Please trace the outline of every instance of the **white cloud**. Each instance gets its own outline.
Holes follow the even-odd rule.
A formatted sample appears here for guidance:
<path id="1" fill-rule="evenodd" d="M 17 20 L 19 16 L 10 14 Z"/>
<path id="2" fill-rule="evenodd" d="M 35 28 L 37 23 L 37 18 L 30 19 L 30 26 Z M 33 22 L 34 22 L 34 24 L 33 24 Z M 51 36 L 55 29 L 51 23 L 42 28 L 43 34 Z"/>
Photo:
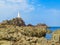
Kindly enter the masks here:
<path id="1" fill-rule="evenodd" d="M 26 0 L 7 0 L 7 1 L 15 3 L 18 2 L 22 3 L 20 2 L 26 2 Z"/>
<path id="2" fill-rule="evenodd" d="M 27 3 L 29 2 L 26 0 L 0 0 L 1 4 L 0 2 L 0 8 L 3 7 L 1 8 L 6 8 L 19 9 L 25 11 L 32 11 L 34 7 L 33 5 Z"/>

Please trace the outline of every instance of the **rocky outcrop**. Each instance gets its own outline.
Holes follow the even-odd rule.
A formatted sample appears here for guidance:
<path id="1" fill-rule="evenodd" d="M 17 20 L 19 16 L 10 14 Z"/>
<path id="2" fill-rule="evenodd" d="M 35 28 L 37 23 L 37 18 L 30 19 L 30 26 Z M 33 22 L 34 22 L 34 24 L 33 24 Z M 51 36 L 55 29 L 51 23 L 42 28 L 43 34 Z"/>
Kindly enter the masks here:
<path id="1" fill-rule="evenodd" d="M 45 37 L 46 33 L 46 29 L 44 29 L 44 30 L 40 28 L 38 30 L 38 27 L 21 27 L 8 25 L 4 25 L 7 27 L 5 28 L 0 28 L 0 39 L 1 39 L 14 40 L 20 40 L 16 38 L 18 38 L 19 35 L 19 38 L 21 34 L 25 36 L 32 37 L 40 37 L 38 38 L 43 37 Z"/>
<path id="2" fill-rule="evenodd" d="M 24 27 L 20 26 L 22 27 L 10 25 L 5 25 L 4 24 L 5 28 L 0 28 L 0 40 L 6 40 L 6 41 L 8 44 L 7 40 L 8 41 L 13 43 L 10 45 L 35 45 L 40 44 L 39 41 L 41 40 L 38 40 L 43 38 L 41 37 L 45 37 L 46 33 L 45 31 L 47 30 L 43 31 L 42 29 L 38 29 L 38 27 L 34 27 L 28 26 L 29 27 Z M 10 44 L 10 43 L 9 42 L 9 44 Z"/>
<path id="3" fill-rule="evenodd" d="M 34 26 L 32 24 L 28 24 L 27 26 Z"/>
<path id="4" fill-rule="evenodd" d="M 6 20 L 1 23 L 3 25 L 12 25 L 21 26 L 25 26 L 25 22 L 21 19 L 23 18 L 14 18 L 11 20 Z"/>
<path id="5" fill-rule="evenodd" d="M 47 43 L 47 39 L 45 39 L 46 34 L 47 30 L 46 32 L 47 28 L 45 24 L 41 25 L 38 25 L 34 26 L 31 24 L 26 25 L 24 21 L 23 22 L 22 18 L 15 18 L 11 20 L 6 20 L 1 23 L 0 26 L 0 41 L 1 45 L 8 45 L 6 44 L 11 45 L 42 45 L 44 42 L 45 40 Z M 4 44 L 2 44 L 3 41 Z M 2 41 L 2 42 L 1 43 L 1 41 Z M 42 42 L 41 43 L 41 41 L 42 41 Z"/>
<path id="6" fill-rule="evenodd" d="M 18 41 L 13 45 L 43 45 L 43 43 L 47 42 L 47 41 L 48 40 L 43 37 L 39 38 L 35 37 L 23 37 L 25 38 L 20 38 L 22 39 Z M 44 42 L 44 41 L 45 41 L 46 42 Z M 48 43 L 46 43 L 46 44 L 47 44 Z"/>

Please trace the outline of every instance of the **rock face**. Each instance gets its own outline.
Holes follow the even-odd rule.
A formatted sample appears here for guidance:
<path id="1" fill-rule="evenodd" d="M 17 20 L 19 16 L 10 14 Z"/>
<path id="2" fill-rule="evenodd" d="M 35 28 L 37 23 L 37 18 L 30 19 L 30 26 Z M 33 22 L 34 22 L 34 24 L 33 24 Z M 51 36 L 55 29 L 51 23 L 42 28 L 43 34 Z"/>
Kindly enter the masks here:
<path id="1" fill-rule="evenodd" d="M 27 26 L 34 26 L 32 24 L 28 24 Z"/>
<path id="2" fill-rule="evenodd" d="M 25 22 L 21 19 L 23 18 L 14 18 L 11 20 L 6 20 L 1 24 L 6 25 L 4 24 L 12 25 L 21 26 L 25 26 Z"/>
<path id="3" fill-rule="evenodd" d="M 60 42 L 60 30 L 57 30 L 53 32 L 52 40 L 55 42 Z"/>
<path id="4" fill-rule="evenodd" d="M 25 22 L 21 19 L 23 18 L 17 18 L 13 19 L 13 24 L 19 26 L 25 26 Z"/>
<path id="5" fill-rule="evenodd" d="M 0 43 L 0 45 L 12 45 L 13 42 L 5 40 L 1 40 Z"/>
<path id="6" fill-rule="evenodd" d="M 36 27 L 27 26 L 29 27 L 25 26 L 21 27 L 23 26 L 18 27 L 20 26 L 7 25 L 4 25 L 5 27 L 2 26 L 0 29 L 0 40 L 6 40 L 12 42 L 12 44 L 10 45 L 35 45 L 40 44 L 39 41 L 41 40 L 38 40 L 42 37 L 45 37 L 46 33 L 46 30 L 42 28 Z M 3 28 L 2 29 L 2 27 L 3 27 Z M 10 44 L 10 43 L 9 42 L 9 44 Z"/>
<path id="7" fill-rule="evenodd" d="M 6 28 L 0 28 L 0 39 L 10 39 L 10 40 L 14 38 L 14 39 L 15 41 L 18 36 L 20 35 L 18 34 L 21 34 L 25 36 L 32 37 L 40 37 L 38 38 L 43 37 L 45 37 L 46 33 L 46 29 L 43 30 L 43 29 L 36 27 L 18 27 L 17 25 L 17 27 L 9 25 L 9 26 L 4 27 Z M 15 38 L 13 37 L 17 37 Z M 4 33 L 4 34 L 3 35 L 3 33 Z M 5 35 L 5 36 L 4 37 L 4 35 Z"/>

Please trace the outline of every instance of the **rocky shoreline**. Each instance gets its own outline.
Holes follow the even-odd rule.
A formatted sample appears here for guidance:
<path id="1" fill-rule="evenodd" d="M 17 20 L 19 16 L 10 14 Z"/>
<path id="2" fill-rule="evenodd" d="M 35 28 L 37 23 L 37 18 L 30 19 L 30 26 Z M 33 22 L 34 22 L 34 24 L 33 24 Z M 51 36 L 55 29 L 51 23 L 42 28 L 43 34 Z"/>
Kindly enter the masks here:
<path id="1" fill-rule="evenodd" d="M 47 25 L 45 24 L 38 24 L 34 26 L 35 25 L 30 24 L 26 25 L 24 21 L 20 18 L 18 19 L 19 18 L 15 18 L 11 20 L 2 21 L 4 22 L 0 23 L 0 45 L 60 45 L 59 40 L 60 38 L 59 37 L 60 35 L 57 35 L 57 33 L 55 34 L 54 32 L 52 39 L 51 40 L 47 40 L 46 37 L 45 39 L 46 33 L 50 33 L 52 31 L 48 30 L 47 29 Z M 59 32 L 58 30 L 57 32 Z M 56 38 L 56 39 L 55 40 L 55 38 Z M 57 40 L 58 40 L 58 41 L 57 42 Z"/>

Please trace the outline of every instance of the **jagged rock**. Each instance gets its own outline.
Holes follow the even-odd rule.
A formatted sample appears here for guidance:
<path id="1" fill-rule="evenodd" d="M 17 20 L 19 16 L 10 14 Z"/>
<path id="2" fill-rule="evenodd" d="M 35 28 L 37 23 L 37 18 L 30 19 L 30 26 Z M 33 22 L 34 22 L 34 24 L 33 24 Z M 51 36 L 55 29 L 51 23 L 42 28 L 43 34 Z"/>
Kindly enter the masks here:
<path id="1" fill-rule="evenodd" d="M 28 24 L 27 26 L 34 26 L 32 24 Z"/>
<path id="2" fill-rule="evenodd" d="M 45 28 L 44 30 L 38 29 L 38 26 L 37 28 L 35 27 L 29 27 L 31 26 L 25 27 L 18 27 L 20 26 L 15 27 L 10 25 L 10 27 L 8 24 L 6 28 L 0 28 L 0 39 L 10 40 L 14 41 L 18 41 L 22 36 L 22 35 L 30 37 L 40 37 L 38 38 L 43 37 L 45 37 L 46 33 L 46 32 Z M 29 40 L 31 39 L 26 39 Z"/>
<path id="3" fill-rule="evenodd" d="M 22 39 L 18 41 L 13 44 L 14 45 L 22 45 L 20 44 L 25 45 L 40 45 L 41 44 L 42 45 L 46 43 L 47 45 L 47 39 L 46 39 L 43 37 L 40 38 L 36 37 L 30 37 L 26 36 L 28 37 L 24 36 L 26 37 L 20 38 Z M 28 38 L 28 40 L 24 39 L 27 38 Z M 30 40 L 29 41 L 29 39 L 30 39 Z"/>
<path id="4" fill-rule="evenodd" d="M 12 45 L 14 43 L 12 41 L 2 40 L 0 40 L 0 45 Z"/>
<path id="5" fill-rule="evenodd" d="M 53 32 L 52 35 L 52 40 L 55 42 L 59 42 L 60 44 L 60 30 L 57 30 Z"/>
<path id="6" fill-rule="evenodd" d="M 53 33 L 52 32 L 52 31 L 48 29 L 47 30 L 47 34 Z"/>
<path id="7" fill-rule="evenodd" d="M 38 24 L 35 26 L 48 26 L 45 24 Z"/>
<path id="8" fill-rule="evenodd" d="M 45 37 L 46 33 L 46 29 L 43 30 L 43 28 L 39 28 L 38 30 L 38 27 L 23 27 L 22 30 L 24 31 L 21 31 L 21 35 L 22 34 L 26 36 L 33 37 Z"/>
<path id="9" fill-rule="evenodd" d="M 12 25 L 21 26 L 25 26 L 25 22 L 21 19 L 23 18 L 14 18 L 11 20 L 6 20 L 1 23 L 3 25 L 7 25 L 5 24 Z"/>
<path id="10" fill-rule="evenodd" d="M 21 19 L 23 18 L 15 18 L 12 20 L 14 25 L 21 26 L 25 26 L 25 22 Z"/>
<path id="11" fill-rule="evenodd" d="M 22 18 L 15 18 L 11 20 L 6 20 L 5 21 L 1 23 L 1 25 L 0 25 L 0 40 L 7 40 L 7 41 L 13 42 L 13 44 L 11 44 L 9 43 L 10 45 L 40 45 L 41 43 L 40 43 L 41 39 L 44 41 L 44 40 L 47 41 L 44 39 L 46 35 L 46 32 L 48 32 L 46 31 L 47 29 L 46 28 L 48 27 L 45 24 L 39 25 L 39 24 L 37 26 L 33 26 L 33 25 L 29 24 L 26 27 L 25 22 L 22 20 Z M 44 37 L 44 38 L 41 38 L 41 37 Z M 44 43 L 44 42 L 43 42 Z"/>

